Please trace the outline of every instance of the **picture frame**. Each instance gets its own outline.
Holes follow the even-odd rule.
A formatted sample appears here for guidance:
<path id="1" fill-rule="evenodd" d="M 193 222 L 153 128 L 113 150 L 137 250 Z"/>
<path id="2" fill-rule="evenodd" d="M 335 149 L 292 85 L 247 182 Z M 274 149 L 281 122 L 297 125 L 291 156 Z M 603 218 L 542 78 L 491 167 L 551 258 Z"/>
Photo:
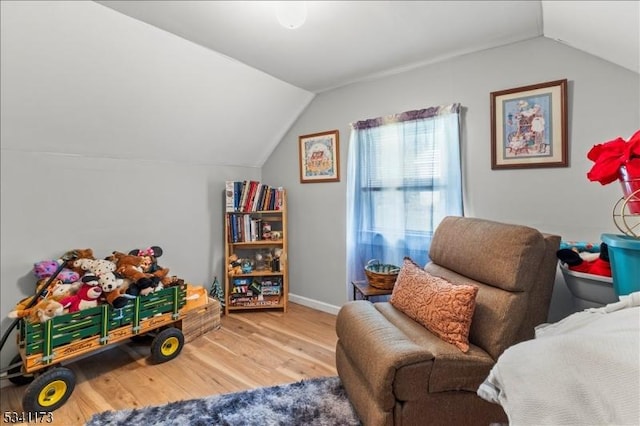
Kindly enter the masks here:
<path id="1" fill-rule="evenodd" d="M 492 170 L 505 169 L 555 167 L 568 167 L 567 95 L 567 78 L 490 93 L 491 127 L 491 166 Z"/>
<path id="2" fill-rule="evenodd" d="M 323 132 L 299 136 L 299 159 L 300 181 L 302 183 L 338 182 L 340 178 L 339 145 L 339 130 L 332 130 Z"/>

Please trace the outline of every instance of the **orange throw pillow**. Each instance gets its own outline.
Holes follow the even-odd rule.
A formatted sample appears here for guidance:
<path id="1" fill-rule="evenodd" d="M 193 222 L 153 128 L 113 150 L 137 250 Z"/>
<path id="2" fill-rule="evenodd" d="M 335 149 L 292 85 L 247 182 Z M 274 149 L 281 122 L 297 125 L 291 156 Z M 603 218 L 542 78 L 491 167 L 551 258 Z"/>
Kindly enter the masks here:
<path id="1" fill-rule="evenodd" d="M 405 257 L 403 265 L 399 273 L 389 302 L 397 309 L 421 324 L 444 341 L 455 345 L 463 352 L 467 352 L 469 348 L 468 337 L 472 318 L 475 308 L 478 287 L 470 284 L 453 284 L 442 278 L 431 275 L 409 258 Z"/>

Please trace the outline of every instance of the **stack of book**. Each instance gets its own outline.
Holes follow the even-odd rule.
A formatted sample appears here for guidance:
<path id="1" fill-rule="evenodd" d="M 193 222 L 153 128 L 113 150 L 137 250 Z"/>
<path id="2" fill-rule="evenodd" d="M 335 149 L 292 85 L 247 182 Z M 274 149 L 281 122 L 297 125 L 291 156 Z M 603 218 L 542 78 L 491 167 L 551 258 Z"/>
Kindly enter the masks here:
<path id="1" fill-rule="evenodd" d="M 283 187 L 272 187 L 255 180 L 245 180 L 243 181 L 226 181 L 225 187 L 226 203 L 226 212 L 250 212 L 276 210 L 281 210 L 283 203 Z"/>
<path id="2" fill-rule="evenodd" d="M 261 294 L 264 296 L 277 296 L 281 295 L 282 289 L 282 279 L 279 277 L 272 278 L 264 278 L 261 284 Z"/>
<path id="3" fill-rule="evenodd" d="M 280 296 L 282 293 L 282 282 L 281 278 L 273 278 L 269 279 L 265 278 L 257 278 L 243 277 L 233 279 L 230 300 L 231 305 L 238 306 L 248 306 L 277 305 L 280 301 Z"/>
<path id="4" fill-rule="evenodd" d="M 256 218 L 252 218 L 248 215 L 232 215 L 229 217 L 228 238 L 228 242 L 233 243 L 256 241 L 265 239 L 263 232 L 263 228 L 262 219 Z"/>

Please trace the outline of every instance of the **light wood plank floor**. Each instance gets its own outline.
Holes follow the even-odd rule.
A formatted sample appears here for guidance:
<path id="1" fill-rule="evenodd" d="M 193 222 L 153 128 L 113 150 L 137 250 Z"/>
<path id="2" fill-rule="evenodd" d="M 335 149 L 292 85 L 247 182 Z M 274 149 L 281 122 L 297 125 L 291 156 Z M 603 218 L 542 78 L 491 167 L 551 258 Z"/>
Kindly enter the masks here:
<path id="1" fill-rule="evenodd" d="M 303 379 L 337 375 L 335 367 L 335 316 L 296 304 L 290 303 L 287 313 L 280 311 L 249 311 L 222 316 L 222 328 L 210 332 L 186 344 L 178 358 L 156 366 L 148 362 L 149 343 L 126 342 L 67 365 L 77 376 L 76 387 L 66 404 L 52 413 L 54 425 L 66 426 L 83 425 L 94 413 L 153 405 L 160 405 L 168 402 L 239 391 L 257 387 L 295 382 Z M 26 386 L 17 387 L 9 383 L 3 383 L 0 396 L 2 412 L 21 411 L 21 402 Z"/>

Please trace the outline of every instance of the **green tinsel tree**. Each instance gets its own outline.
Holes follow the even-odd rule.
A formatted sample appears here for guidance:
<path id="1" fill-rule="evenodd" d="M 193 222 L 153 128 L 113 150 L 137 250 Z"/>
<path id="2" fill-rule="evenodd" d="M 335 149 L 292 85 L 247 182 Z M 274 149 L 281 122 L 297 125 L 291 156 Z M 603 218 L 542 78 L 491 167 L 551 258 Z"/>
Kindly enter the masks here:
<path id="1" fill-rule="evenodd" d="M 210 296 L 219 301 L 221 306 L 224 307 L 225 303 L 224 292 L 221 285 L 218 280 L 217 277 L 215 277 L 211 287 L 210 293 L 209 291 Z"/>

